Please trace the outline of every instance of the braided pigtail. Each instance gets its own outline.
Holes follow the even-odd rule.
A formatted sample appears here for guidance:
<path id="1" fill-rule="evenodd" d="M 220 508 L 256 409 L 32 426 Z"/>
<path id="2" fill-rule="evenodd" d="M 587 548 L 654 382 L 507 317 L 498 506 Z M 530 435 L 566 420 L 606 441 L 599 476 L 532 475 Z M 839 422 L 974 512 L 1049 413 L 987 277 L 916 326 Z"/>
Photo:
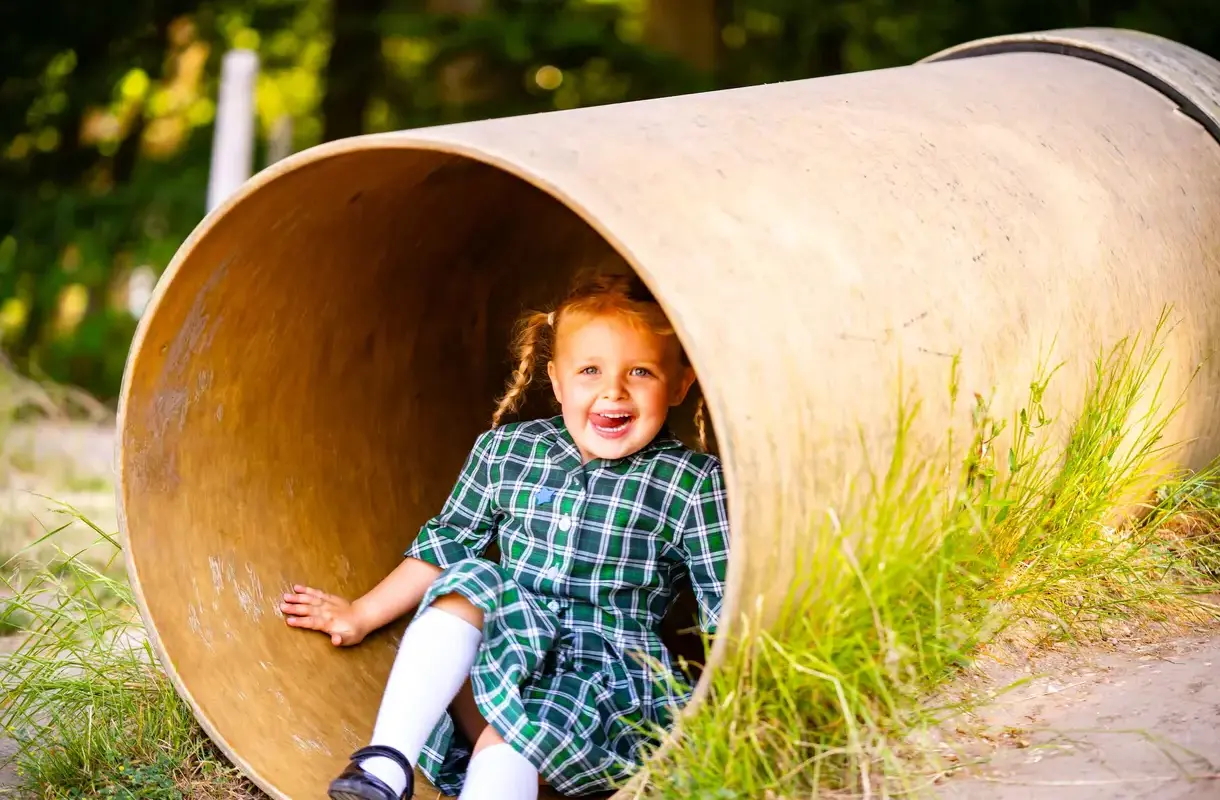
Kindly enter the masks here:
<path id="1" fill-rule="evenodd" d="M 708 452 L 707 424 L 706 415 L 706 401 L 701 394 L 696 403 L 694 414 L 694 420 L 698 441 L 700 448 L 703 452 Z"/>
<path id="2" fill-rule="evenodd" d="M 513 349 L 519 361 L 506 391 L 500 400 L 492 418 L 492 427 L 499 427 L 504 416 L 517 410 L 534 378 L 539 352 L 544 343 L 547 329 L 551 326 L 553 315 L 541 312 L 535 312 L 526 316 L 521 322 L 513 343 Z"/>

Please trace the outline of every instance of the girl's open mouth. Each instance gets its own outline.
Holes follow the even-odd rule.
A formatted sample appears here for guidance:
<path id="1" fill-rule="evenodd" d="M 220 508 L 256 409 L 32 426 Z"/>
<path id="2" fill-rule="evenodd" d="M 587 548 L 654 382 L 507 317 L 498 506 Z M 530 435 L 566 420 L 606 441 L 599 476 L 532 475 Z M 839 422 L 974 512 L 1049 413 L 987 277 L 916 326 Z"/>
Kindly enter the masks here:
<path id="1" fill-rule="evenodd" d="M 591 425 L 598 434 L 607 438 L 618 438 L 627 432 L 633 419 L 633 415 L 626 413 L 618 413 L 600 414 L 592 413 L 589 418 Z"/>

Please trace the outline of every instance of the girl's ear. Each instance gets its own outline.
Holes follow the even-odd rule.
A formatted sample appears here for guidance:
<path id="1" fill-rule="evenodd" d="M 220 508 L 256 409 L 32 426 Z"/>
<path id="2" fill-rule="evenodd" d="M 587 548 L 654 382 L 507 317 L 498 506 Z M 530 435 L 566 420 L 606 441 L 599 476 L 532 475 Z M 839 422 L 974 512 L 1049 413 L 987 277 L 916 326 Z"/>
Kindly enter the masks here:
<path id="1" fill-rule="evenodd" d="M 562 394 L 560 386 L 555 377 L 555 367 L 553 361 L 548 361 L 547 366 L 548 378 L 549 378 L 556 401 L 562 405 Z"/>
<path id="2" fill-rule="evenodd" d="M 689 391 L 696 379 L 696 375 L 693 367 L 686 366 L 682 368 L 679 379 L 673 386 L 670 401 L 670 405 L 675 407 L 683 403 Z"/>

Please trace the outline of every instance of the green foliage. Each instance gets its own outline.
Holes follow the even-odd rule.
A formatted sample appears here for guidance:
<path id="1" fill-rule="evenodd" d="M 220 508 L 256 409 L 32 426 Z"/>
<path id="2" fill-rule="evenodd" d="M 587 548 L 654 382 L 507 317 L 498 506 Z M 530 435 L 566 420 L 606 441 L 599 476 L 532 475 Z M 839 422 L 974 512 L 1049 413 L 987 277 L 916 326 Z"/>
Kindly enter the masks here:
<path id="1" fill-rule="evenodd" d="M 71 334 L 52 338 L 39 349 L 38 369 L 57 381 L 71 385 L 91 387 L 103 397 L 111 398 L 116 396 L 120 387 L 128 349 L 135 333 L 136 319 L 122 309 L 102 308 L 85 315 Z"/>
<path id="2" fill-rule="evenodd" d="M 1178 39 L 1207 53 L 1220 54 L 1220 12 L 1205 0 L 1107 0 L 1062 4 L 1001 0 L 962 3 L 934 0 L 915 6 L 898 0 L 840 0 L 831 4 L 788 0 L 704 0 L 704 5 L 658 0 L 152 0 L 115 7 L 61 0 L 0 3 L 0 228 L 0 344 L 22 371 L 80 385 L 106 400 L 114 398 L 135 322 L 120 300 L 130 270 L 144 265 L 161 272 L 177 247 L 203 216 L 216 83 L 222 52 L 233 47 L 254 48 L 260 55 L 258 159 L 262 160 L 266 138 L 282 118 L 292 119 L 295 149 L 311 146 L 326 137 L 592 105 L 906 64 L 953 43 L 1006 32 L 1084 25 L 1130 26 Z M 653 11 L 679 19 L 682 38 L 713 36 L 714 68 L 695 67 L 679 46 L 662 51 L 647 35 Z M 684 25 L 688 14 L 703 14 L 709 26 Z M 71 298 L 84 307 L 64 316 L 64 303 Z"/>
<path id="3" fill-rule="evenodd" d="M 152 763 L 146 764 L 137 763 L 133 764 L 121 763 L 100 775 L 100 781 L 92 782 L 87 792 L 77 788 L 67 791 L 64 795 L 69 798 L 100 797 L 126 800 L 140 798 L 151 800 L 183 800 L 184 796 L 174 777 L 180 767 L 167 756 L 159 754 Z"/>

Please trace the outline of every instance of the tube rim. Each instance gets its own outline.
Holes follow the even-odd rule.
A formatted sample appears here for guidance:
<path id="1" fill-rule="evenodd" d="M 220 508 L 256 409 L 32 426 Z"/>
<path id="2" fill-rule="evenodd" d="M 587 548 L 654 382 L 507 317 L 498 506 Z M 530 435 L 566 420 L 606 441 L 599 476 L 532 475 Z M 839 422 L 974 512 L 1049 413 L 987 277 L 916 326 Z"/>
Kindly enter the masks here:
<path id="1" fill-rule="evenodd" d="M 1114 28 L 1074 28 L 996 36 L 956 45 L 921 59 L 917 64 L 928 64 L 983 56 L 1025 52 L 1053 54 L 1082 59 L 1114 69 L 1137 80 L 1162 94 L 1177 105 L 1180 112 L 1200 125 L 1220 144 L 1220 70 L 1216 62 L 1195 49 L 1163 37 L 1134 30 Z"/>

